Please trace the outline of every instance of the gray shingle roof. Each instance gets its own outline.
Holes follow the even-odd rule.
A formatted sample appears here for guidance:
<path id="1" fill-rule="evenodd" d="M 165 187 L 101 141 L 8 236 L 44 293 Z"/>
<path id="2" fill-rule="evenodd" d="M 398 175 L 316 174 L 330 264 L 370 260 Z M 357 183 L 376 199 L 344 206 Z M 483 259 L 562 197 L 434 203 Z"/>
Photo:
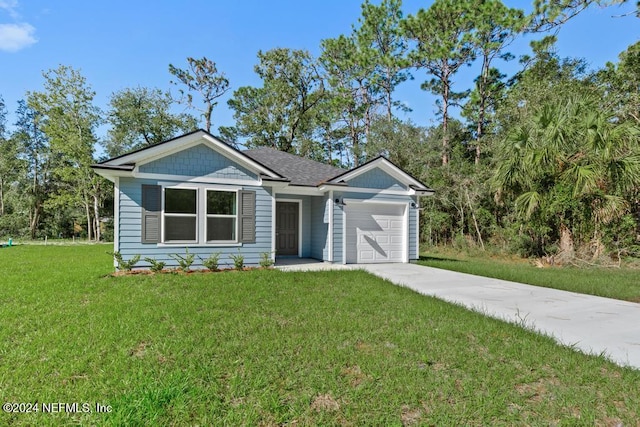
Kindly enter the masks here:
<path id="1" fill-rule="evenodd" d="M 292 185 L 315 186 L 336 176 L 344 173 L 346 170 L 277 150 L 267 147 L 263 147 L 242 151 L 245 155 L 267 167 L 280 175 L 289 179 Z"/>

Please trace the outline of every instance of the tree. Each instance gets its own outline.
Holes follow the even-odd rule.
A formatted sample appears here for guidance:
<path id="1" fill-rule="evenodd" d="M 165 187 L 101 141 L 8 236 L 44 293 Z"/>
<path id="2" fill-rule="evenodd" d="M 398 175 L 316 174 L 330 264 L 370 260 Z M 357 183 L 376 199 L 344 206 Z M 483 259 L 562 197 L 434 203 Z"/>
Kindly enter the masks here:
<path id="1" fill-rule="evenodd" d="M 95 95 L 80 72 L 68 66 L 62 65 L 56 69 L 44 73 L 44 92 L 28 92 L 28 106 L 43 115 L 44 120 L 42 129 L 49 141 L 53 163 L 52 173 L 61 185 L 57 193 L 49 196 L 48 205 L 53 208 L 69 205 L 76 206 L 82 209 L 86 220 L 88 240 L 100 239 L 100 219 L 99 210 L 103 183 L 103 179 L 93 172 L 90 166 L 94 161 L 94 147 L 97 141 L 95 131 L 101 120 L 99 109 L 92 104 Z"/>
<path id="2" fill-rule="evenodd" d="M 632 0 L 534 0 L 534 9 L 529 19 L 529 31 L 538 32 L 546 32 L 563 24 L 583 11 L 594 4 L 601 6 L 608 6 L 634 2 Z M 636 0 L 636 10 L 626 13 L 626 15 L 635 15 L 640 18 L 640 1 Z"/>
<path id="3" fill-rule="evenodd" d="M 568 258 L 573 258 L 575 237 L 580 233 L 582 241 L 590 237 L 595 257 L 601 253 L 601 232 L 603 226 L 621 218 L 631 208 L 628 197 L 640 184 L 640 148 L 638 144 L 640 128 L 629 123 L 617 123 L 611 113 L 597 108 L 597 100 L 583 95 L 574 95 L 568 98 L 558 97 L 540 106 L 533 107 L 533 111 L 521 125 L 513 128 L 499 146 L 495 181 L 499 194 L 511 194 L 519 218 L 532 223 L 534 231 L 542 242 L 547 238 L 559 237 L 560 254 Z"/>
<path id="4" fill-rule="evenodd" d="M 620 120 L 631 120 L 640 125 L 640 42 L 635 42 L 619 55 L 619 64 L 607 63 L 604 69 L 598 73 L 598 81 L 602 83 L 607 95 L 605 99 L 609 105 L 605 107 L 613 109 L 619 117 Z"/>
<path id="5" fill-rule="evenodd" d="M 571 58 L 560 58 L 555 51 L 556 36 L 547 36 L 540 40 L 531 42 L 533 56 L 524 56 L 520 59 L 523 69 L 512 77 L 508 83 L 508 91 L 502 99 L 496 112 L 496 120 L 499 124 L 498 137 L 503 138 L 508 129 L 518 126 L 534 109 L 544 104 L 550 99 L 561 97 L 569 98 L 571 94 L 580 93 L 587 95 L 599 96 L 600 94 L 591 76 L 586 73 L 587 65 L 584 60 Z"/>
<path id="6" fill-rule="evenodd" d="M 216 100 L 225 94 L 230 89 L 229 81 L 223 72 L 219 72 L 215 62 L 205 57 L 198 59 L 187 57 L 188 69 L 178 68 L 169 63 L 169 71 L 178 81 L 171 81 L 172 84 L 183 84 L 188 89 L 180 89 L 181 98 L 177 102 L 186 103 L 190 108 L 194 108 L 201 112 L 201 114 L 205 121 L 205 131 L 210 132 L 212 123 L 211 121 L 213 110 L 218 103 Z M 196 108 L 193 100 L 193 96 L 190 92 L 198 93 L 202 99 L 204 107 L 200 108 Z"/>
<path id="7" fill-rule="evenodd" d="M 471 36 L 474 15 L 473 10 L 474 3 L 468 1 L 452 0 L 435 0 L 428 10 L 420 9 L 416 15 L 410 15 L 403 21 L 402 26 L 404 33 L 414 44 L 414 48 L 408 55 L 413 67 L 420 69 L 425 69 L 433 78 L 423 83 L 422 88 L 440 96 L 439 112 L 442 117 L 443 138 L 441 155 L 442 165 L 448 165 L 450 148 L 448 126 L 450 106 L 456 105 L 458 101 L 464 98 L 465 93 L 453 92 L 453 77 L 463 65 L 468 65 L 474 58 L 474 52 Z"/>
<path id="8" fill-rule="evenodd" d="M 375 69 L 376 65 L 373 57 L 362 50 L 355 38 L 342 35 L 335 39 L 326 39 L 321 42 L 322 52 L 320 60 L 326 73 L 326 78 L 330 91 L 328 99 L 331 106 L 326 112 L 332 114 L 331 122 L 340 124 L 338 131 L 347 135 L 348 145 L 347 149 L 351 152 L 353 166 L 358 166 L 360 162 L 366 155 L 366 149 L 365 145 L 370 128 L 376 114 L 376 109 L 380 104 L 380 88 L 374 83 Z"/>
<path id="9" fill-rule="evenodd" d="M 310 156 L 314 150 L 312 137 L 315 121 L 315 116 L 319 103 L 324 99 L 324 87 L 316 62 L 307 51 L 278 48 L 266 52 L 258 51 L 259 62 L 254 69 L 263 82 L 262 87 L 242 87 L 235 91 L 228 103 L 233 110 L 236 123 L 236 135 L 247 138 L 247 145 L 251 147 L 262 146 L 269 146 L 283 151 Z M 226 129 L 225 134 L 234 135 Z"/>
<path id="10" fill-rule="evenodd" d="M 389 121 L 385 118 L 379 118 L 373 123 L 367 144 L 368 152 L 368 160 L 380 155 L 384 155 L 396 165 L 421 180 L 426 179 L 427 168 L 425 167 L 426 159 L 429 154 L 429 146 L 427 142 L 427 130 L 410 122 L 403 122 L 395 118 Z"/>
<path id="11" fill-rule="evenodd" d="M 6 120 L 7 112 L 4 100 L 0 95 L 0 216 L 5 215 L 5 199 L 7 188 L 18 176 L 18 148 L 15 140 L 11 138 L 7 138 L 6 125 Z"/>
<path id="12" fill-rule="evenodd" d="M 372 83 L 380 88 L 384 95 L 384 100 L 388 121 L 392 121 L 392 109 L 401 105 L 393 101 L 393 92 L 398 85 L 408 79 L 408 63 L 405 56 L 407 52 L 407 43 L 399 26 L 402 20 L 401 0 L 384 0 L 377 6 L 372 4 L 367 0 L 362 5 L 362 16 L 359 20 L 360 26 L 354 30 L 354 35 L 362 54 L 371 57 L 375 67 Z"/>
<path id="13" fill-rule="evenodd" d="M 111 109 L 108 114 L 107 120 L 111 127 L 108 132 L 108 138 L 104 145 L 109 157 L 114 157 L 123 153 L 167 140 L 179 134 L 188 132 L 197 128 L 196 118 L 187 114 L 174 114 L 170 112 L 172 101 L 170 94 L 159 89 L 152 89 L 141 87 L 128 88 L 112 94 L 110 101 Z"/>
<path id="14" fill-rule="evenodd" d="M 513 56 L 502 51 L 524 28 L 525 23 L 523 10 L 507 8 L 500 0 L 489 0 L 478 3 L 473 10 L 474 15 L 473 20 L 475 28 L 473 32 L 472 41 L 477 52 L 476 56 L 481 59 L 481 71 L 476 81 L 475 89 L 472 93 L 472 100 L 468 106 L 475 111 L 470 114 L 475 118 L 476 125 L 475 132 L 475 163 L 479 164 L 481 153 L 481 141 L 484 135 L 485 128 L 488 124 L 487 115 L 495 98 L 500 96 L 503 86 L 501 82 L 502 75 L 495 69 L 491 67 L 493 62 L 496 58 L 509 59 Z"/>
<path id="15" fill-rule="evenodd" d="M 18 102 L 16 129 L 12 137 L 19 143 L 21 157 L 25 163 L 24 185 L 29 190 L 25 192 L 25 201 L 27 206 L 29 219 L 29 231 L 31 239 L 35 239 L 40 224 L 43 211 L 43 206 L 48 193 L 52 191 L 49 174 L 51 157 L 46 137 L 42 130 L 42 124 L 43 118 L 41 114 L 29 106 L 23 99 Z"/>

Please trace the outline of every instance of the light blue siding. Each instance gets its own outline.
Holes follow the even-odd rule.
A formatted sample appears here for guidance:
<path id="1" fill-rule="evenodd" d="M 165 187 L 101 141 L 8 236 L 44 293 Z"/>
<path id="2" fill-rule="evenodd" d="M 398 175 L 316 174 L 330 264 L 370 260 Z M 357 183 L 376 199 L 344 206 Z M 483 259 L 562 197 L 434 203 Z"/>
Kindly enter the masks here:
<path id="1" fill-rule="evenodd" d="M 144 173 L 165 174 L 171 175 L 244 180 L 257 180 L 257 175 L 203 144 L 198 145 L 140 166 L 139 170 Z"/>
<path id="2" fill-rule="evenodd" d="M 410 208 L 409 213 L 409 259 L 414 260 L 419 258 L 416 248 L 418 240 L 418 228 L 419 226 L 417 220 L 419 210 Z M 417 204 L 416 198 L 415 197 L 411 200 Z"/>
<path id="3" fill-rule="evenodd" d="M 333 218 L 334 222 L 333 231 L 333 263 L 343 263 L 343 237 L 344 210 L 344 206 L 338 205 L 331 203 L 331 207 L 333 210 Z M 336 194 L 334 192 L 334 197 L 341 197 L 340 193 Z"/>
<path id="4" fill-rule="evenodd" d="M 375 168 L 375 169 L 368 171 L 351 179 L 347 182 L 350 187 L 395 190 L 403 191 L 407 189 L 406 185 L 397 180 L 379 168 Z"/>
<path id="5" fill-rule="evenodd" d="M 245 265 L 252 266 L 259 266 L 260 254 L 271 251 L 272 220 L 271 209 L 272 198 L 269 189 L 247 186 L 243 189 L 256 191 L 256 243 L 225 247 L 215 246 L 200 246 L 178 245 L 165 246 L 156 244 L 141 244 L 141 184 L 157 185 L 157 181 L 128 178 L 120 178 L 120 207 L 119 212 L 120 218 L 119 249 L 124 258 L 128 259 L 137 254 L 143 259 L 147 257 L 166 262 L 168 267 L 177 267 L 177 262 L 169 255 L 178 254 L 185 256 L 185 248 L 189 247 L 189 252 L 197 255 L 193 267 L 202 269 L 202 262 L 200 258 L 206 258 L 213 253 L 221 252 L 220 263 L 221 268 L 232 267 L 234 262 L 228 257 L 232 254 L 237 254 L 239 248 L 245 258 Z M 137 267 L 149 266 L 147 262 L 140 262 Z M 217 184 L 216 188 L 220 188 Z"/>
<path id="6" fill-rule="evenodd" d="M 329 219 L 329 210 L 333 205 L 327 196 L 322 197 L 311 197 L 311 248 L 310 257 L 320 260 L 329 260 L 328 241 Z"/>

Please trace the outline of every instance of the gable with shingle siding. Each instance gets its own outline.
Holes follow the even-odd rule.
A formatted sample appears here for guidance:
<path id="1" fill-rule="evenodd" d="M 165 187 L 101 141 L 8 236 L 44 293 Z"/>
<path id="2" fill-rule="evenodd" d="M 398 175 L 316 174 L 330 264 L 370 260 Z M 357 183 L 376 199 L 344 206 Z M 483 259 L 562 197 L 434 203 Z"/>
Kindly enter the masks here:
<path id="1" fill-rule="evenodd" d="M 407 186 L 380 169 L 376 168 L 355 177 L 347 181 L 348 185 L 351 187 L 363 188 L 382 189 L 402 191 L 407 190 Z"/>
<path id="2" fill-rule="evenodd" d="M 203 177 L 242 180 L 257 180 L 257 175 L 228 158 L 215 151 L 203 144 L 195 146 L 139 166 L 139 171 L 143 173 L 162 174 L 181 176 Z"/>

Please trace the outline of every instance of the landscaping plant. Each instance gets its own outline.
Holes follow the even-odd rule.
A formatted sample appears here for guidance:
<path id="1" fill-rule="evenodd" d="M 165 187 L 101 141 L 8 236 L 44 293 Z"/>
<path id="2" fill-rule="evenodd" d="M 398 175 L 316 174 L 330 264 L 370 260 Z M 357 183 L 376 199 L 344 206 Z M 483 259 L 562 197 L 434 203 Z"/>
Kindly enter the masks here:
<path id="1" fill-rule="evenodd" d="M 146 257 L 144 260 L 152 265 L 150 265 L 150 270 L 155 273 L 161 273 L 164 268 L 166 264 L 165 262 L 156 260 L 154 258 Z"/>
<path id="2" fill-rule="evenodd" d="M 140 258 L 139 254 L 134 255 L 133 257 L 126 261 L 118 250 L 113 252 L 107 252 L 114 257 L 117 263 L 117 269 L 125 271 L 131 271 L 135 265 L 139 262 Z"/>
<path id="3" fill-rule="evenodd" d="M 272 252 L 264 252 L 260 254 L 260 258 L 259 265 L 263 268 L 269 268 L 273 266 L 274 265 L 274 261 L 271 256 Z"/>
<path id="4" fill-rule="evenodd" d="M 195 259 L 195 255 L 189 253 L 188 248 L 186 248 L 185 251 L 186 253 L 184 257 L 179 254 L 170 254 L 171 257 L 177 261 L 179 265 L 179 269 L 184 272 L 189 272 L 190 268 L 193 263 Z"/>
<path id="5" fill-rule="evenodd" d="M 217 253 L 213 253 L 206 259 L 199 257 L 201 260 L 203 265 L 209 270 L 214 272 L 219 271 L 219 261 L 221 254 L 220 252 L 215 252 Z"/>
<path id="6" fill-rule="evenodd" d="M 239 271 L 243 270 L 244 266 L 244 257 L 238 249 L 238 254 L 230 254 L 229 257 L 233 262 L 234 266 L 235 269 Z"/>

